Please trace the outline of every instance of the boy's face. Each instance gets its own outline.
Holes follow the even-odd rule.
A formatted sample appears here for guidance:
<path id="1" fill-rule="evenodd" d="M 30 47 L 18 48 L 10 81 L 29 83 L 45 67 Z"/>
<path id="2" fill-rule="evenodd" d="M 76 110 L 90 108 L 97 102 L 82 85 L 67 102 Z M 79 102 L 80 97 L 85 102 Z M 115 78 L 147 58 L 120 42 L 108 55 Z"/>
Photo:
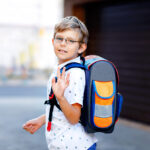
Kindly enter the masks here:
<path id="1" fill-rule="evenodd" d="M 70 30 L 64 30 L 66 31 L 56 33 L 54 40 L 53 38 L 52 41 L 54 48 L 54 50 L 59 62 L 59 64 L 61 64 L 65 62 L 73 59 L 77 57 L 79 55 L 77 54 L 83 53 L 86 49 L 86 44 L 84 43 L 80 43 L 80 34 L 78 30 L 68 29 Z"/>

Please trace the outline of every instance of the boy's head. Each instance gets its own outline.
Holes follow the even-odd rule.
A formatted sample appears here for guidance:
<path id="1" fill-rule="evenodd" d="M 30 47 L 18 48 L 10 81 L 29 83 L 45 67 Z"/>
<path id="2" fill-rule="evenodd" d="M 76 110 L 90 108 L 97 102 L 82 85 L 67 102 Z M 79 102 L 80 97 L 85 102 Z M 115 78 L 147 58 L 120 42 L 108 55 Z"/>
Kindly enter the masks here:
<path id="1" fill-rule="evenodd" d="M 84 23 L 77 18 L 78 17 L 72 16 L 70 16 L 63 18 L 59 23 L 55 25 L 54 34 L 54 39 L 57 32 L 62 32 L 66 30 L 72 29 L 74 30 L 78 30 L 79 34 L 80 34 L 80 38 L 79 40 L 84 43 L 87 44 L 88 40 L 88 31 Z"/>
<path id="2" fill-rule="evenodd" d="M 59 23 L 55 25 L 54 34 L 53 40 L 52 41 L 54 48 L 55 53 L 58 59 L 59 63 L 60 64 L 75 58 L 82 55 L 82 53 L 86 50 L 87 46 L 88 36 L 88 31 L 85 25 L 77 18 L 73 16 L 68 17 L 64 18 L 59 22 Z"/>

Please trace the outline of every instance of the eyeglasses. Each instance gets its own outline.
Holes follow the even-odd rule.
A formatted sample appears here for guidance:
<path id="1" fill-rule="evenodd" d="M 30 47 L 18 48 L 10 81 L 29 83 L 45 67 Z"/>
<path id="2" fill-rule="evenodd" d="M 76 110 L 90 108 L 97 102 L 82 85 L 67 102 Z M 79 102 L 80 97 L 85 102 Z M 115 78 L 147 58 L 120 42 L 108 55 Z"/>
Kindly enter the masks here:
<path id="1" fill-rule="evenodd" d="M 54 38 L 55 42 L 60 44 L 61 43 L 65 40 L 66 44 L 68 45 L 72 45 L 77 42 L 82 43 L 81 41 L 77 41 L 69 39 L 59 37 L 55 37 L 57 38 Z"/>

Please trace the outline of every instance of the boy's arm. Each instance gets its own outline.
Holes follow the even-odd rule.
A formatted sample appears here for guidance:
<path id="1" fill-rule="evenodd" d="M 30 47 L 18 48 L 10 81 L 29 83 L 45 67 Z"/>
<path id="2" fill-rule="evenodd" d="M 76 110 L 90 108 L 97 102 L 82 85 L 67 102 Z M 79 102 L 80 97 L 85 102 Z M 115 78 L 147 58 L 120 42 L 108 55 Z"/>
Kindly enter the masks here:
<path id="1" fill-rule="evenodd" d="M 61 109 L 63 112 L 68 121 L 72 124 L 75 124 L 79 122 L 81 113 L 81 105 L 77 103 L 70 105 L 72 104 L 69 104 L 65 97 L 60 97 L 62 98 L 58 99 L 60 107 L 61 107 Z"/>
<path id="2" fill-rule="evenodd" d="M 42 115 L 34 119 L 28 121 L 23 125 L 23 129 L 24 129 L 32 134 L 33 134 L 40 128 L 45 124 L 46 120 L 45 114 L 43 115 Z"/>
<path id="3" fill-rule="evenodd" d="M 64 92 L 67 87 L 68 87 L 69 83 L 69 78 L 70 74 L 68 72 L 66 79 L 65 76 L 65 69 L 64 67 L 61 75 L 60 72 L 60 68 L 58 68 L 57 73 L 57 82 L 56 82 L 54 77 L 52 80 L 52 88 L 54 93 L 56 97 L 59 102 L 60 107 L 68 121 L 72 124 L 74 124 L 78 123 L 80 118 L 81 112 L 81 105 L 77 103 L 71 105 L 70 103 L 69 105 L 69 103 L 64 96 Z"/>

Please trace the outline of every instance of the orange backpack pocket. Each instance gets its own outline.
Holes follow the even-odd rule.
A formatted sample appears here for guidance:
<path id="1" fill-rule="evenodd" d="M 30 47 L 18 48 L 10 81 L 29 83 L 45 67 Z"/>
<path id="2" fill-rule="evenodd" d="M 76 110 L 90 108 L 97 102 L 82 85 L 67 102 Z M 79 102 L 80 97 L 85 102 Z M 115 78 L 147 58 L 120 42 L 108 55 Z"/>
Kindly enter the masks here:
<path id="1" fill-rule="evenodd" d="M 113 81 L 93 81 L 92 84 L 92 107 L 93 113 L 91 118 L 92 118 L 93 125 L 96 127 L 102 128 L 106 128 L 112 125 L 114 121 L 115 117 L 114 110 L 113 111 L 114 100 L 114 96 L 116 91 L 115 90 L 115 85 Z"/>

